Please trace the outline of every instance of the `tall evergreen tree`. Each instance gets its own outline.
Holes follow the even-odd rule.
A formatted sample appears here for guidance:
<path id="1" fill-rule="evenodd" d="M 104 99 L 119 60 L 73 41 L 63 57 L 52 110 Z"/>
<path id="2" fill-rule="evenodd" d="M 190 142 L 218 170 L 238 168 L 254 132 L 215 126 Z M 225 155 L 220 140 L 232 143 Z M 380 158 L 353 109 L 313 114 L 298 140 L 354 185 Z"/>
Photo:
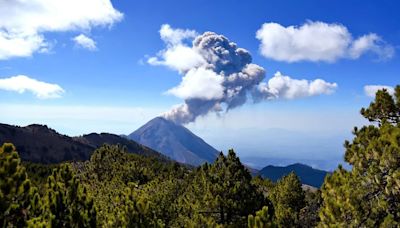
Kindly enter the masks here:
<path id="1" fill-rule="evenodd" d="M 0 149 L 0 227 L 7 227 L 14 226 L 21 227 L 26 226 L 27 220 L 35 218 L 35 213 L 39 212 L 41 204 L 40 203 L 37 189 L 32 186 L 24 167 L 22 165 L 18 154 L 15 148 L 12 144 L 6 143 Z"/>
<path id="2" fill-rule="evenodd" d="M 142 228 L 154 227 L 155 228 L 160 227 L 160 228 L 165 226 L 161 219 L 157 218 L 154 214 L 149 207 L 150 205 L 149 201 L 143 200 L 138 200 L 135 195 L 136 195 L 134 190 L 135 186 L 131 185 L 132 186 L 126 188 L 124 193 L 122 196 L 121 201 L 119 206 L 123 209 L 122 210 L 113 226 L 123 227 Z"/>
<path id="3" fill-rule="evenodd" d="M 291 173 L 279 180 L 269 196 L 273 204 L 275 213 L 276 220 L 277 224 L 281 227 L 295 227 L 299 226 L 299 217 L 300 211 L 305 205 L 305 196 L 299 177 L 293 173 Z"/>
<path id="4" fill-rule="evenodd" d="M 396 86 L 395 93 L 396 100 L 390 95 L 386 89 L 378 90 L 376 94 L 375 99 L 368 108 L 362 108 L 360 112 L 367 119 L 372 122 L 377 122 L 381 124 L 385 122 L 394 123 L 399 123 L 400 114 L 399 116 L 400 110 L 399 98 L 400 94 L 400 86 Z"/>
<path id="5" fill-rule="evenodd" d="M 395 227 L 400 226 L 400 124 L 399 120 L 400 112 L 400 88 L 398 85 L 395 90 L 395 97 L 393 97 L 385 90 L 378 91 L 374 100 L 367 109 L 362 109 L 361 114 L 371 121 L 380 123 L 378 126 L 374 125 L 365 126 L 360 129 L 355 128 L 353 133 L 355 136 L 352 142 L 345 141 L 346 154 L 345 152 L 345 161 L 352 165 L 351 171 L 347 171 L 340 167 L 329 177 L 325 181 L 322 190 L 323 206 L 320 213 L 321 222 L 320 227 L 340 226 L 363 227 Z"/>
<path id="6" fill-rule="evenodd" d="M 196 173 L 191 188 L 186 195 L 185 201 L 189 202 L 190 212 L 190 218 L 199 217 L 206 217 L 211 218 L 216 222 L 220 224 L 230 225 L 245 226 L 247 222 L 247 216 L 253 213 L 261 208 L 265 201 L 264 197 L 251 182 L 252 178 L 247 169 L 243 166 L 233 150 L 229 150 L 227 157 L 221 153 L 214 163 L 210 165 L 208 164 L 203 165 Z"/>
<path id="7" fill-rule="evenodd" d="M 80 184 L 80 180 L 75 176 L 69 164 L 64 164 L 54 170 L 52 175 L 48 177 L 47 188 L 45 199 L 45 209 L 46 219 L 51 222 L 52 227 L 96 227 L 96 210 L 93 203 L 93 200 L 88 193 L 85 187 Z"/>

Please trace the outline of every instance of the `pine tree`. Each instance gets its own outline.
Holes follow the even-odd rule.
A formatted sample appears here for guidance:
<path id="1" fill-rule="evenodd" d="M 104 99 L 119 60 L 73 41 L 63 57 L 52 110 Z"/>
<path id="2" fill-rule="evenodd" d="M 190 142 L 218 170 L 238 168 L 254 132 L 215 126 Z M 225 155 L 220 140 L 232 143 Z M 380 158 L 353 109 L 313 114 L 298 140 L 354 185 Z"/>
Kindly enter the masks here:
<path id="1" fill-rule="evenodd" d="M 44 212 L 48 221 L 50 221 L 52 227 L 96 227 L 96 210 L 93 203 L 93 200 L 88 193 L 85 187 L 81 185 L 79 180 L 72 171 L 70 164 L 64 164 L 54 170 L 52 175 L 48 177 L 47 188 L 45 199 Z"/>
<path id="2" fill-rule="evenodd" d="M 121 198 L 120 207 L 122 208 L 122 212 L 117 216 L 119 216 L 114 226 L 130 227 L 137 228 L 144 228 L 153 227 L 155 228 L 160 227 L 160 228 L 165 226 L 163 222 L 155 216 L 149 208 L 149 202 L 145 200 L 137 200 L 136 195 L 134 190 L 135 186 L 131 185 L 131 186 L 126 188 L 124 193 Z"/>
<path id="3" fill-rule="evenodd" d="M 300 211 L 305 205 L 305 196 L 299 177 L 293 173 L 291 173 L 279 180 L 269 196 L 273 204 L 275 213 L 276 221 L 279 227 L 294 227 L 298 226 L 299 222 L 299 215 Z"/>
<path id="4" fill-rule="evenodd" d="M 323 206 L 320 213 L 321 222 L 320 227 L 339 226 L 370 227 L 393 227 L 400 226 L 400 125 L 399 121 L 400 111 L 400 88 L 398 85 L 395 90 L 395 97 L 390 96 L 386 90 L 378 91 L 375 99 L 367 109 L 362 109 L 361 113 L 368 119 L 374 122 L 379 122 L 378 126 L 375 125 L 365 126 L 360 129 L 355 128 L 353 133 L 355 137 L 351 143 L 347 141 L 345 143 L 346 152 L 345 159 L 352 167 L 351 171 L 347 171 L 340 167 L 329 177 L 325 180 L 322 190 Z"/>
<path id="5" fill-rule="evenodd" d="M 233 150 L 229 150 L 227 157 L 221 153 L 213 164 L 205 164 L 200 168 L 197 171 L 190 189 L 184 197 L 184 201 L 188 203 L 189 218 L 203 217 L 210 218 L 215 222 L 219 224 L 241 226 L 245 226 L 247 222 L 247 216 L 260 209 L 265 202 L 264 197 L 251 182 L 252 178 L 247 169 L 243 166 Z"/>
<path id="6" fill-rule="evenodd" d="M 360 112 L 367 119 L 372 122 L 377 122 L 381 124 L 385 122 L 394 123 L 398 123 L 400 117 L 399 112 L 400 114 L 400 105 L 399 101 L 400 97 L 400 86 L 397 86 L 395 90 L 395 95 L 397 100 L 394 100 L 392 96 L 388 92 L 386 89 L 378 90 L 376 94 L 375 99 L 368 108 L 362 108 Z"/>
<path id="7" fill-rule="evenodd" d="M 249 215 L 248 220 L 248 227 L 251 228 L 273 228 L 278 227 L 276 223 L 275 222 L 274 214 L 272 210 L 270 210 L 268 206 L 264 206 L 261 210 L 257 211 L 255 216 L 251 215 Z"/>
<path id="8" fill-rule="evenodd" d="M 33 187 L 22 164 L 18 154 L 15 148 L 12 144 L 6 143 L 0 149 L 0 226 L 5 227 L 14 226 L 19 227 L 26 226 L 27 220 L 35 218 L 35 212 L 37 212 L 40 207 L 40 203 L 37 189 Z"/>
<path id="9" fill-rule="evenodd" d="M 179 199 L 183 194 L 187 187 L 187 185 L 184 180 L 179 179 L 175 177 L 169 177 L 167 178 L 158 178 L 148 183 L 135 193 L 136 199 L 140 201 L 148 202 L 149 211 L 151 211 L 152 217 L 156 218 L 160 220 L 164 223 L 166 227 L 171 227 L 172 225 L 179 216 L 179 213 L 181 209 L 179 203 Z"/>

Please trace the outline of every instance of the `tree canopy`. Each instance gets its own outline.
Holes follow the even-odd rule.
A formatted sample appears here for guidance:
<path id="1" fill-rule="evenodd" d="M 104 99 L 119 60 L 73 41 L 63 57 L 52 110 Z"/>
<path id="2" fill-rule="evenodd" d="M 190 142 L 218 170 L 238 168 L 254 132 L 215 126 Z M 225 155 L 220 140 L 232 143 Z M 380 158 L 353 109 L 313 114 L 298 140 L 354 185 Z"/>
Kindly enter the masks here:
<path id="1" fill-rule="evenodd" d="M 375 99 L 368 108 L 361 110 L 362 115 L 372 122 L 377 122 L 379 126 L 375 125 L 364 126 L 361 129 L 355 128 L 353 132 L 355 136 L 352 142 L 346 141 L 345 146 L 346 150 L 345 155 L 345 160 L 353 167 L 349 172 L 340 166 L 330 177 L 325 180 L 322 190 L 323 205 L 320 216 L 321 218 L 321 226 L 329 226 L 333 224 L 337 226 L 378 227 L 395 227 L 400 225 L 400 124 L 399 120 L 400 108 L 400 86 L 396 86 L 394 97 L 385 90 L 381 90 L 376 93 Z"/>

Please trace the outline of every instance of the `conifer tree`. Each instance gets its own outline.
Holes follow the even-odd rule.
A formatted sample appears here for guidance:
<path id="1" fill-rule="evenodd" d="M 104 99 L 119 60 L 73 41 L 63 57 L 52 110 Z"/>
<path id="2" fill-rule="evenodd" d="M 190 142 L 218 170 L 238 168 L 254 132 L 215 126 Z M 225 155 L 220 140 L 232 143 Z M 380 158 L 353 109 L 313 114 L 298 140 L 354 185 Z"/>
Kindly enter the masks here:
<path id="1" fill-rule="evenodd" d="M 190 202 L 190 215 L 192 218 L 196 217 L 208 217 L 213 219 L 217 223 L 227 225 L 245 226 L 247 222 L 247 216 L 260 209 L 265 202 L 264 197 L 251 182 L 252 177 L 246 168 L 243 166 L 233 150 L 229 150 L 227 157 L 221 153 L 215 162 L 211 165 L 207 164 L 203 165 L 197 172 L 192 185 L 189 195 L 186 195 L 186 200 Z"/>
<path id="2" fill-rule="evenodd" d="M 160 227 L 164 227 L 164 223 L 160 219 L 156 218 L 152 212 L 149 208 L 149 202 L 144 200 L 138 200 L 135 196 L 134 186 L 132 185 L 126 188 L 124 193 L 121 199 L 120 206 L 122 208 L 122 212 L 118 215 L 119 217 L 114 225 L 125 227 L 142 228 L 154 227 L 155 228 Z"/>
<path id="3" fill-rule="evenodd" d="M 394 123 L 399 123 L 400 114 L 399 116 L 400 110 L 399 98 L 400 96 L 400 86 L 396 86 L 395 93 L 396 100 L 390 95 L 386 89 L 378 90 L 376 94 L 375 99 L 368 108 L 362 108 L 360 112 L 367 119 L 372 122 L 377 122 L 381 124 L 385 122 Z"/>
<path id="4" fill-rule="evenodd" d="M 88 193 L 85 187 L 81 186 L 79 179 L 73 174 L 70 164 L 64 164 L 54 170 L 52 175 L 48 177 L 47 186 L 47 190 L 45 198 L 45 211 L 46 219 L 50 222 L 52 227 L 96 227 L 96 210 L 93 203 L 93 200 Z"/>
<path id="5" fill-rule="evenodd" d="M 12 226 L 21 227 L 26 226 L 27 220 L 35 218 L 35 212 L 38 212 L 38 208 L 40 208 L 40 203 L 37 189 L 33 187 L 22 164 L 18 154 L 15 148 L 12 144 L 6 143 L 0 149 L 0 227 L 7 227 Z"/>
<path id="6" fill-rule="evenodd" d="M 276 221 L 279 227 L 294 227 L 298 226 L 299 222 L 299 215 L 300 211 L 305 205 L 305 196 L 299 177 L 293 173 L 291 173 L 279 180 L 269 196 L 273 204 L 275 213 Z"/>
<path id="7" fill-rule="evenodd" d="M 374 100 L 367 109 L 362 109 L 361 114 L 371 121 L 379 123 L 379 126 L 373 125 L 365 126 L 360 129 L 355 128 L 353 133 L 355 136 L 352 142 L 345 141 L 345 161 L 349 163 L 352 167 L 351 172 L 340 167 L 329 177 L 325 179 L 322 189 L 323 206 L 320 213 L 320 227 L 340 226 L 363 227 L 395 227 L 400 226 L 400 127 L 399 119 L 400 113 L 400 87 L 396 86 L 394 98 L 385 90 L 378 91 Z"/>
<path id="8" fill-rule="evenodd" d="M 278 227 L 276 223 L 275 222 L 274 214 L 271 209 L 270 210 L 268 206 L 264 206 L 261 210 L 257 211 L 255 216 L 251 215 L 249 215 L 248 220 L 248 227 L 251 228 L 273 228 Z"/>

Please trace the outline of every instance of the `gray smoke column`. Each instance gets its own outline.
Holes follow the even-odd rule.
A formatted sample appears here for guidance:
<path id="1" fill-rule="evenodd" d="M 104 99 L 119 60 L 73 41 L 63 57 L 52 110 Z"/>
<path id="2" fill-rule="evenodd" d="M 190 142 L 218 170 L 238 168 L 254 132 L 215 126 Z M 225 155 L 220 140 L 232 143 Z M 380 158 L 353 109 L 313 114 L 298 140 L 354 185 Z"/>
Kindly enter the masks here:
<path id="1" fill-rule="evenodd" d="M 194 41 L 192 49 L 203 57 L 203 63 L 184 72 L 185 77 L 195 74 L 202 71 L 202 75 L 196 75 L 188 79 L 201 76 L 209 72 L 216 78 L 221 80 L 208 81 L 203 83 L 208 83 L 207 88 L 212 83 L 216 84 L 214 91 L 221 91 L 213 96 L 205 97 L 200 94 L 196 96 L 183 96 L 185 103 L 174 108 L 165 114 L 166 118 L 178 123 L 182 124 L 194 121 L 199 116 L 204 115 L 212 111 L 222 111 L 224 105 L 226 109 L 232 109 L 245 103 L 247 99 L 247 94 L 253 87 L 261 82 L 265 76 L 265 72 L 263 68 L 257 65 L 251 63 L 252 59 L 250 54 L 246 49 L 238 48 L 235 43 L 231 42 L 225 37 L 212 32 L 207 32 L 197 37 Z M 176 87 L 168 92 L 180 96 L 178 91 L 182 91 L 184 87 Z M 203 92 L 206 94 L 216 94 L 210 89 L 205 88 Z M 200 87 L 204 85 L 193 85 L 193 86 Z M 192 86 L 185 84 L 189 87 Z"/>
<path id="2" fill-rule="evenodd" d="M 205 115 L 211 112 L 223 112 L 240 106 L 247 102 L 249 96 L 255 102 L 280 98 L 291 99 L 299 95 L 301 97 L 333 92 L 337 84 L 331 84 L 319 79 L 318 83 L 310 82 L 306 80 L 297 80 L 281 74 L 277 74 L 267 82 L 262 82 L 265 78 L 265 71 L 263 67 L 252 63 L 251 54 L 245 49 L 241 48 L 224 36 L 211 32 L 206 32 L 201 35 L 192 30 L 173 29 L 168 25 L 162 25 L 160 34 L 167 47 L 158 53 L 157 57 L 148 58 L 148 63 L 154 65 L 164 65 L 181 73 L 183 76 L 181 84 L 165 92 L 184 99 L 184 103 L 175 107 L 163 116 L 179 124 L 184 124 L 194 121 L 197 117 Z M 184 41 L 193 38 L 192 44 Z M 323 88 L 319 88 L 322 84 Z"/>

